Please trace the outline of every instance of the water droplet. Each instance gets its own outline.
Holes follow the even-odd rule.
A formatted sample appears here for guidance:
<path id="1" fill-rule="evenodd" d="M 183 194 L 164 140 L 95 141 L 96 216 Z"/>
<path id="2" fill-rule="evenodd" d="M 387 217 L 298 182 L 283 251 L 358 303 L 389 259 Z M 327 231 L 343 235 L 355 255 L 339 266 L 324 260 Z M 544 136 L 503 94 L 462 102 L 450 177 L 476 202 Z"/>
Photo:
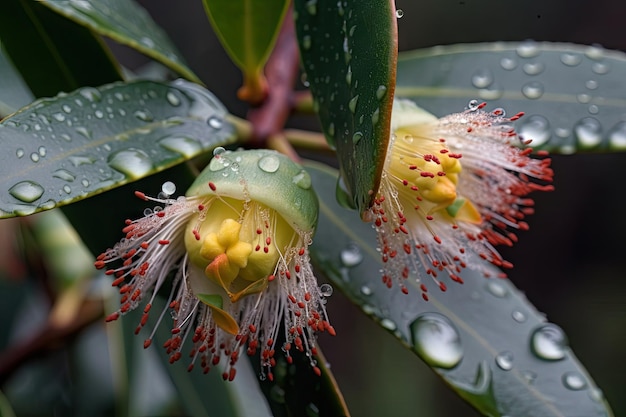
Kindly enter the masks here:
<path id="1" fill-rule="evenodd" d="M 304 35 L 302 39 L 302 46 L 304 50 L 309 50 L 311 47 L 312 42 L 311 40 L 311 36 L 308 35 Z"/>
<path id="2" fill-rule="evenodd" d="M 104 117 L 104 113 L 100 110 L 95 110 L 94 115 L 97 119 L 102 119 Z"/>
<path id="3" fill-rule="evenodd" d="M 380 100 L 385 96 L 387 91 L 387 87 L 383 85 L 381 85 L 377 88 L 376 95 L 377 99 Z"/>
<path id="4" fill-rule="evenodd" d="M 62 188 L 63 190 L 66 194 L 70 194 L 71 192 L 71 187 L 69 185 L 65 185 Z"/>
<path id="5" fill-rule="evenodd" d="M 525 84 L 522 88 L 522 92 L 524 96 L 530 99 L 537 99 L 541 97 L 544 93 L 544 89 L 543 84 L 537 81 L 533 81 Z"/>
<path id="6" fill-rule="evenodd" d="M 163 183 L 161 189 L 163 193 L 169 196 L 174 194 L 176 190 L 176 186 L 173 182 L 169 181 Z"/>
<path id="7" fill-rule="evenodd" d="M 83 187 L 87 187 L 91 184 L 90 183 L 87 179 L 83 179 L 82 181 L 81 179 L 81 185 L 82 183 Z"/>
<path id="8" fill-rule="evenodd" d="M 516 310 L 512 312 L 512 317 L 516 322 L 521 323 L 525 322 L 526 321 L 526 317 L 523 312 Z"/>
<path id="9" fill-rule="evenodd" d="M 101 99 L 101 94 L 97 89 L 90 87 L 80 88 L 79 92 L 84 98 L 91 102 L 99 102 Z"/>
<path id="10" fill-rule="evenodd" d="M 582 93 L 577 95 L 577 101 L 582 104 L 584 104 L 589 103 L 592 97 L 588 94 Z"/>
<path id="11" fill-rule="evenodd" d="M 60 122 L 66 121 L 65 120 L 65 115 L 61 113 L 54 113 L 52 116 L 54 119 Z"/>
<path id="12" fill-rule="evenodd" d="M 523 71 L 528 75 L 537 75 L 544 71 L 545 66 L 543 63 L 539 62 L 533 62 L 531 63 L 527 63 L 523 65 Z"/>
<path id="13" fill-rule="evenodd" d="M 489 87 L 478 90 L 478 95 L 481 99 L 486 100 L 496 100 L 502 97 L 504 93 L 504 88 L 497 82 L 493 82 Z"/>
<path id="14" fill-rule="evenodd" d="M 361 287 L 360 290 L 363 295 L 368 296 L 372 294 L 372 291 L 370 287 L 364 285 L 364 286 Z"/>
<path id="15" fill-rule="evenodd" d="M 599 111 L 599 109 L 597 105 L 593 104 L 588 107 L 588 111 L 590 114 L 594 114 L 594 115 L 598 113 Z"/>
<path id="16" fill-rule="evenodd" d="M 472 77 L 471 81 L 474 87 L 479 88 L 485 88 L 489 86 L 493 81 L 493 75 L 491 71 L 487 68 L 483 68 L 476 71 Z"/>
<path id="17" fill-rule="evenodd" d="M 502 58 L 500 61 L 500 66 L 504 69 L 509 71 L 514 70 L 517 66 L 518 65 L 517 61 L 513 58 Z"/>
<path id="18" fill-rule="evenodd" d="M 575 125 L 574 130 L 575 135 L 579 142 L 579 144 L 585 147 L 590 147 L 597 146 L 601 141 L 602 137 L 601 133 L 602 129 L 599 121 L 592 117 L 588 117 L 581 120 Z"/>
<path id="19" fill-rule="evenodd" d="M 438 313 L 424 313 L 410 324 L 410 328 L 414 349 L 429 365 L 446 369 L 454 368 L 461 360 L 463 356 L 463 349 L 461 344 L 460 335 L 448 318 Z"/>
<path id="20" fill-rule="evenodd" d="M 371 120 L 373 125 L 375 125 L 377 124 L 379 120 L 380 114 L 379 108 L 378 108 L 372 113 Z"/>
<path id="21" fill-rule="evenodd" d="M 303 170 L 302 171 L 293 177 L 292 180 L 297 186 L 303 189 L 307 190 L 311 188 L 312 183 L 311 178 L 307 171 Z"/>
<path id="22" fill-rule="evenodd" d="M 186 137 L 167 137 L 158 141 L 159 145 L 166 149 L 180 154 L 185 156 L 189 158 L 194 156 L 198 154 L 202 151 L 202 147 L 200 143 L 193 139 Z"/>
<path id="23" fill-rule="evenodd" d="M 316 15 L 317 11 L 317 0 L 308 0 L 306 4 L 306 8 L 308 13 L 311 15 Z"/>
<path id="24" fill-rule="evenodd" d="M 567 338 L 563 331 L 556 325 L 550 323 L 542 325 L 533 331 L 530 342 L 531 350 L 538 358 L 549 361 L 555 361 L 563 359 L 566 355 L 568 344 Z"/>
<path id="25" fill-rule="evenodd" d="M 585 86 L 587 89 L 594 90 L 598 88 L 598 82 L 594 80 L 588 80 L 585 82 Z"/>
<path id="26" fill-rule="evenodd" d="M 363 133 L 359 131 L 354 133 L 352 139 L 354 144 L 357 144 L 363 137 Z"/>
<path id="27" fill-rule="evenodd" d="M 285 392 L 279 385 L 275 384 L 273 384 L 271 389 L 270 390 L 270 397 L 272 401 L 278 404 L 285 404 Z"/>
<path id="28" fill-rule="evenodd" d="M 474 100 L 470 100 L 467 107 L 468 107 L 468 110 L 473 111 L 479 110 L 478 109 L 479 104 L 478 100 L 472 99 Z"/>
<path id="29" fill-rule="evenodd" d="M 153 168 L 153 163 L 148 154 L 141 150 L 133 148 L 129 148 L 115 152 L 109 156 L 108 161 L 109 166 L 114 169 L 121 172 L 131 178 L 138 178 L 143 176 L 150 172 Z"/>
<path id="30" fill-rule="evenodd" d="M 327 283 L 320 285 L 319 289 L 322 296 L 325 297 L 330 297 L 333 293 L 333 287 L 329 284 L 325 284 Z"/>
<path id="31" fill-rule="evenodd" d="M 147 110 L 138 110 L 134 112 L 134 116 L 138 119 L 142 121 L 149 122 L 153 120 L 154 119 L 151 113 Z"/>
<path id="32" fill-rule="evenodd" d="M 350 99 L 348 105 L 348 106 L 350 110 L 353 114 L 355 113 L 359 95 L 356 95 Z"/>
<path id="33" fill-rule="evenodd" d="M 69 156 L 68 158 L 73 165 L 74 167 L 78 167 L 82 165 L 91 164 L 95 162 L 95 159 L 90 157 L 77 155 L 79 156 Z"/>
<path id="34" fill-rule="evenodd" d="M 62 110 L 66 113 L 70 114 L 72 110 L 70 106 L 66 104 L 65 103 L 62 107 Z"/>
<path id="35" fill-rule="evenodd" d="M 179 106 L 181 103 L 181 101 L 177 94 L 172 91 L 168 91 L 167 95 L 166 93 L 166 98 L 169 103 L 173 106 Z"/>
<path id="36" fill-rule="evenodd" d="M 310 402 L 307 406 L 306 411 L 306 417 L 319 417 L 319 409 L 315 404 L 311 403 Z"/>
<path id="37" fill-rule="evenodd" d="M 516 49 L 517 55 L 523 58 L 531 58 L 537 56 L 540 52 L 538 45 L 533 41 L 525 41 L 519 45 Z"/>
<path id="38" fill-rule="evenodd" d="M 597 74 L 602 75 L 608 73 L 610 69 L 610 67 L 608 63 L 600 62 L 595 62 L 592 66 L 592 71 Z"/>
<path id="39" fill-rule="evenodd" d="M 523 370 L 522 375 L 528 384 L 533 384 L 537 377 L 537 374 L 531 371 L 524 371 Z"/>
<path id="40" fill-rule="evenodd" d="M 579 374 L 575 372 L 568 372 L 562 375 L 562 381 L 565 387 L 572 390 L 581 390 L 587 387 L 587 383 L 583 377 Z"/>
<path id="41" fill-rule="evenodd" d="M 586 56 L 590 59 L 595 60 L 599 60 L 603 58 L 604 56 L 604 49 L 600 46 L 596 45 L 592 45 L 588 47 L 587 47 L 585 51 L 585 56 Z"/>
<path id="42" fill-rule="evenodd" d="M 363 259 L 363 256 L 360 249 L 358 245 L 354 243 L 350 243 L 340 251 L 340 258 L 343 265 L 347 267 L 353 267 L 361 263 Z"/>
<path id="43" fill-rule="evenodd" d="M 23 202 L 28 203 L 34 202 L 42 196 L 44 192 L 44 188 L 36 182 L 30 181 L 23 181 L 18 183 L 13 186 L 8 190 L 11 195 L 17 199 Z"/>
<path id="44" fill-rule="evenodd" d="M 496 297 L 501 298 L 507 297 L 509 295 L 509 291 L 508 290 L 504 285 L 499 282 L 492 280 L 487 282 L 486 287 L 489 293 Z"/>
<path id="45" fill-rule="evenodd" d="M 404 13 L 402 9 L 398 9 L 395 14 L 398 19 L 402 18 L 404 15 Z"/>
<path id="46" fill-rule="evenodd" d="M 346 74 L 346 83 L 349 85 L 351 85 L 352 77 L 352 73 L 351 66 L 348 66 Z"/>
<path id="47" fill-rule="evenodd" d="M 216 116 L 212 116 L 208 118 L 207 123 L 210 127 L 217 130 L 222 128 L 223 126 L 223 120 L 220 118 Z"/>
<path id="48" fill-rule="evenodd" d="M 396 330 L 397 327 L 395 323 L 391 320 L 387 318 L 386 318 L 382 320 L 381 321 L 380 323 L 382 327 L 390 331 L 392 331 Z"/>
<path id="49" fill-rule="evenodd" d="M 560 57 L 561 62 L 566 65 L 572 67 L 579 65 L 582 61 L 582 56 L 576 53 L 563 53 Z"/>
<path id="50" fill-rule="evenodd" d="M 263 171 L 269 173 L 273 173 L 278 170 L 280 166 L 280 162 L 279 158 L 275 155 L 267 155 L 258 160 L 258 167 Z"/>
<path id="51" fill-rule="evenodd" d="M 612 127 L 608 134 L 609 143 L 612 148 L 617 149 L 626 149 L 626 122 L 622 121 L 617 123 L 616 125 Z"/>
<path id="52" fill-rule="evenodd" d="M 89 139 L 91 138 L 91 131 L 89 130 L 85 127 L 81 126 L 76 126 L 78 127 L 75 127 L 76 132 L 80 134 L 86 138 Z"/>
<path id="53" fill-rule="evenodd" d="M 511 370 L 513 367 L 514 357 L 512 353 L 508 351 L 504 351 L 495 356 L 495 361 L 496 363 L 500 369 L 507 371 Z"/>
<path id="54" fill-rule="evenodd" d="M 602 402 L 604 398 L 603 392 L 599 388 L 593 387 L 592 387 L 589 392 L 589 397 L 593 400 L 597 402 Z"/>
<path id="55" fill-rule="evenodd" d="M 155 45 L 154 41 L 150 38 L 146 37 L 141 37 L 140 40 L 141 43 L 150 48 L 153 48 Z"/>
<path id="56" fill-rule="evenodd" d="M 38 162 L 40 159 L 40 155 L 37 153 L 33 152 L 32 154 L 31 152 L 30 159 L 34 162 Z"/>
<path id="57" fill-rule="evenodd" d="M 59 169 L 53 172 L 53 177 L 55 177 L 61 179 L 65 181 L 72 182 L 75 180 L 76 176 L 72 173 L 64 169 Z"/>
<path id="58" fill-rule="evenodd" d="M 518 131 L 519 135 L 525 140 L 532 140 L 532 146 L 535 147 L 545 144 L 551 137 L 549 121 L 544 116 L 538 115 L 531 115 L 530 117 L 526 118 L 519 128 Z"/>
<path id="59" fill-rule="evenodd" d="M 17 158 L 21 158 L 23 157 L 25 153 L 24 149 L 20 148 L 19 147 L 16 151 L 16 154 Z"/>

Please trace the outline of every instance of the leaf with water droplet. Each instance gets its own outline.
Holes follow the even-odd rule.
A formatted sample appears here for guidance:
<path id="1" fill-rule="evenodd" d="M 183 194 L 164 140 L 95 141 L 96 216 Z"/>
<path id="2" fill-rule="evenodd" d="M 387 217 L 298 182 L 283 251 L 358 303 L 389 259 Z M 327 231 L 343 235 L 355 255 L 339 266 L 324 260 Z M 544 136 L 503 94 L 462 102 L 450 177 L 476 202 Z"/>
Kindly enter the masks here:
<path id="1" fill-rule="evenodd" d="M 238 93 L 240 99 L 257 103 L 264 99 L 267 93 L 267 82 L 263 73 L 263 68 L 274 45 L 289 4 L 287 0 L 242 1 L 222 0 L 203 0 L 205 10 L 214 29 L 220 41 L 234 63 L 242 70 L 244 83 Z"/>
<path id="2" fill-rule="evenodd" d="M 462 111 L 470 99 L 487 100 L 490 106 L 501 107 L 513 114 L 520 111 L 527 114 L 516 123 L 517 129 L 526 128 L 525 139 L 532 139 L 531 146 L 555 152 L 626 150 L 626 136 L 622 120 L 626 111 L 626 85 L 623 80 L 626 69 L 626 54 L 593 46 L 526 41 L 522 43 L 491 43 L 444 46 L 402 53 L 398 61 L 397 96 L 411 99 L 425 109 L 439 116 Z M 537 118 L 531 123 L 527 122 L 529 117 L 544 118 L 541 122 Z"/>
<path id="3" fill-rule="evenodd" d="M 145 9 L 136 2 L 124 0 L 108 0 L 106 1 L 59 1 L 41 2 L 45 6 L 98 34 L 109 37 L 114 40 L 135 49 L 160 62 L 190 80 L 200 83 L 199 79 L 186 64 L 182 56 L 168 36 L 152 19 Z"/>
<path id="4" fill-rule="evenodd" d="M 376 247 L 376 237 L 371 225 L 360 221 L 353 213 L 343 208 L 335 201 L 333 186 L 337 180 L 337 171 L 316 163 L 305 163 L 320 197 L 320 216 L 318 229 L 311 250 L 312 260 L 325 272 L 335 288 L 342 291 L 355 304 L 424 360 L 458 394 L 484 414 L 498 416 L 502 415 L 544 417 L 589 416 L 611 416 L 610 409 L 601 397 L 593 398 L 589 393 L 596 392 L 597 387 L 572 352 L 562 331 L 556 326 L 549 323 L 507 279 L 487 279 L 480 273 L 467 269 L 461 273 L 465 284 L 449 283 L 446 292 L 428 291 L 430 302 L 423 301 L 414 275 L 406 280 L 410 292 L 406 296 L 397 288 L 388 289 L 380 278 L 381 256 Z M 346 267 L 343 260 L 346 248 L 358 246 L 362 258 L 358 264 Z M 437 278 L 446 281 L 441 273 Z"/>
<path id="5" fill-rule="evenodd" d="M 327 141 L 336 148 L 344 177 L 345 195 L 362 213 L 369 207 L 378 187 L 390 135 L 391 108 L 394 94 L 397 47 L 397 26 L 394 2 L 386 0 L 355 0 L 335 2 L 316 2 L 315 13 L 311 13 L 311 1 L 299 0 L 294 3 L 296 26 L 302 60 L 310 88 L 317 106 L 317 110 Z"/>
<path id="6" fill-rule="evenodd" d="M 27 214 L 61 205 L 67 204 L 152 174 L 234 140 L 234 127 L 225 119 L 227 112 L 213 95 L 198 85 L 180 80 L 172 83 L 161 83 L 145 81 L 109 84 L 96 89 L 89 87 L 48 99 L 40 100 L 0 122 L 0 140 L 6 152 L 5 163 L 0 165 L 0 176 L 4 192 L 0 195 L 1 217 Z M 36 131 L 38 120 L 46 120 L 48 129 Z M 219 120 L 219 128 L 207 128 L 207 120 Z M 91 117 L 100 110 L 105 117 Z M 177 97 L 173 105 L 172 97 Z"/>

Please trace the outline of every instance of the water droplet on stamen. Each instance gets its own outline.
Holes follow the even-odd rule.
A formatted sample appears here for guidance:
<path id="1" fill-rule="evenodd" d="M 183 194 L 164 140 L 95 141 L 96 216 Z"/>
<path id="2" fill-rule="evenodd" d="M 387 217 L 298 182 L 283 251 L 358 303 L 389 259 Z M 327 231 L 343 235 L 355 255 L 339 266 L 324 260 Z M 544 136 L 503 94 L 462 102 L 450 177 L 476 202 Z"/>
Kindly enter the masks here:
<path id="1" fill-rule="evenodd" d="M 263 171 L 269 173 L 274 173 L 279 169 L 280 165 L 280 161 L 278 157 L 274 155 L 267 155 L 258 160 L 258 167 Z"/>
<path id="2" fill-rule="evenodd" d="M 447 369 L 451 369 L 457 366 L 463 357 L 463 349 L 461 343 L 460 335 L 448 318 L 438 313 L 424 313 L 410 324 L 410 329 L 415 351 L 431 366 Z"/>
<path id="3" fill-rule="evenodd" d="M 163 183 L 161 189 L 163 193 L 169 196 L 173 195 L 174 194 L 176 190 L 176 186 L 173 182 L 169 181 L 168 181 L 164 183 Z"/>
<path id="4" fill-rule="evenodd" d="M 531 350 L 538 358 L 549 361 L 557 361 L 563 359 L 566 354 L 568 346 L 568 341 L 566 336 L 562 330 L 554 324 L 549 323 L 539 327 L 533 331 L 530 342 Z"/>
<path id="5" fill-rule="evenodd" d="M 468 110 L 473 111 L 479 110 L 478 109 L 479 104 L 478 100 L 472 99 L 474 100 L 470 100 L 468 104 Z"/>
<path id="6" fill-rule="evenodd" d="M 396 18 L 401 19 L 404 15 L 404 13 L 402 9 L 398 9 L 395 14 L 396 16 Z"/>
<path id="7" fill-rule="evenodd" d="M 330 297 L 333 293 L 333 287 L 329 284 L 323 284 L 319 286 L 320 294 L 324 297 Z"/>

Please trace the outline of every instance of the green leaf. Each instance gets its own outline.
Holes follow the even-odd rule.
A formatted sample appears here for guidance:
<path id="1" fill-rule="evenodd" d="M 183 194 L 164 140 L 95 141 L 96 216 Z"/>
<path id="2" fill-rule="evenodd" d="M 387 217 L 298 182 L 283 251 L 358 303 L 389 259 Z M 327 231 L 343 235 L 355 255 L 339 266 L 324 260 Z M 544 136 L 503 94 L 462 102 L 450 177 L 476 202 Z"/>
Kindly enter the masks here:
<path id="1" fill-rule="evenodd" d="M 612 416 L 611 412 L 601 393 L 567 345 L 567 339 L 562 330 L 545 319 L 507 279 L 485 279 L 481 273 L 466 269 L 462 275 L 465 284 L 449 285 L 447 292 L 429 291 L 430 301 L 426 302 L 419 297 L 419 283 L 408 277 L 409 295 L 404 295 L 397 289 L 387 289 L 380 279 L 381 260 L 376 248 L 376 237 L 371 225 L 360 222 L 357 216 L 336 204 L 332 187 L 336 179 L 336 171 L 322 165 L 307 163 L 307 168 L 312 177 L 314 186 L 320 195 L 320 222 L 312 247 L 312 257 L 338 288 L 366 313 L 416 353 L 459 395 L 488 417 L 509 415 L 541 417 L 570 416 Z"/>
<path id="2" fill-rule="evenodd" d="M 22 78 L 13 66 L 6 55 L 0 49 L 0 119 L 14 112 L 31 102 L 35 99 Z"/>
<path id="3" fill-rule="evenodd" d="M 238 94 L 241 99 L 256 98 L 259 102 L 267 93 L 267 87 L 263 71 L 263 67 L 274 45 L 289 4 L 288 0 L 203 0 L 204 6 L 211 23 L 218 37 L 234 63 L 242 70 L 244 77 L 244 85 Z"/>
<path id="4" fill-rule="evenodd" d="M 199 79 L 186 64 L 177 49 L 167 35 L 152 19 L 145 9 L 132 0 L 78 0 L 74 1 L 46 1 L 41 3 L 53 10 L 101 35 L 109 37 L 114 40 L 137 50 L 169 67 L 191 81 L 200 83 Z"/>
<path id="5" fill-rule="evenodd" d="M 172 83 L 161 83 L 146 81 L 110 84 L 97 88 L 88 87 L 50 99 L 39 100 L 0 123 L 0 138 L 4 151 L 1 157 L 0 176 L 2 193 L 0 197 L 1 217 L 30 214 L 73 202 L 152 174 L 191 158 L 215 147 L 234 142 L 234 127 L 225 120 L 226 110 L 213 95 L 198 85 L 179 80 Z"/>
<path id="6" fill-rule="evenodd" d="M 297 0 L 295 4 L 295 20 L 303 67 L 314 98 L 314 106 L 320 118 L 324 134 L 331 145 L 336 147 L 344 185 L 351 201 L 362 213 L 368 209 L 378 187 L 390 135 L 390 120 L 395 84 L 397 45 L 395 6 L 392 0 L 356 0 L 319 3 L 315 0 Z"/>
<path id="7" fill-rule="evenodd" d="M 501 107 L 512 114 L 521 111 L 527 113 L 515 126 L 526 139 L 533 139 L 532 146 L 554 152 L 567 153 L 590 150 L 626 150 L 626 123 L 623 118 L 626 113 L 626 85 L 623 78 L 626 73 L 626 53 L 605 50 L 600 47 L 530 41 L 521 43 L 491 43 L 444 46 L 404 53 L 399 57 L 396 95 L 400 97 L 409 98 L 428 111 L 439 116 L 462 111 L 472 99 L 487 100 L 490 106 Z"/>
<path id="8" fill-rule="evenodd" d="M 71 91 L 87 85 L 99 85 L 119 80 L 121 76 L 105 45 L 87 29 L 47 9 L 42 5 L 62 2 L 42 2 L 22 0 L 8 0 L 3 3 L 3 9 L 0 15 L 0 37 L 4 51 L 26 82 L 36 97 L 52 96 L 61 91 Z"/>

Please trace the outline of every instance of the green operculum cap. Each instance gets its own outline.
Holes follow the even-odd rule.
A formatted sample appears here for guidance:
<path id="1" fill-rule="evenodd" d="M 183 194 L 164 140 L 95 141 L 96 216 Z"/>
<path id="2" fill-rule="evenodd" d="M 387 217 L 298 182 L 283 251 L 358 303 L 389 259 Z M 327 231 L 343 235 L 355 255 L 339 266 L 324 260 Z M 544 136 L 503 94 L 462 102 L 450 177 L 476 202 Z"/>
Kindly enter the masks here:
<path id="1" fill-rule="evenodd" d="M 318 202 L 311 185 L 309 176 L 301 167 L 283 155 L 272 151 L 258 150 L 227 152 L 219 148 L 210 164 L 199 176 L 187 193 L 187 198 L 198 198 L 197 211 L 188 223 L 185 235 L 185 244 L 190 262 L 204 271 L 204 277 L 223 289 L 231 302 L 236 302 L 245 296 L 264 291 L 279 269 L 281 262 L 285 263 L 310 240 L 317 220 Z M 210 308 L 217 308 L 216 304 L 206 303 Z"/>

